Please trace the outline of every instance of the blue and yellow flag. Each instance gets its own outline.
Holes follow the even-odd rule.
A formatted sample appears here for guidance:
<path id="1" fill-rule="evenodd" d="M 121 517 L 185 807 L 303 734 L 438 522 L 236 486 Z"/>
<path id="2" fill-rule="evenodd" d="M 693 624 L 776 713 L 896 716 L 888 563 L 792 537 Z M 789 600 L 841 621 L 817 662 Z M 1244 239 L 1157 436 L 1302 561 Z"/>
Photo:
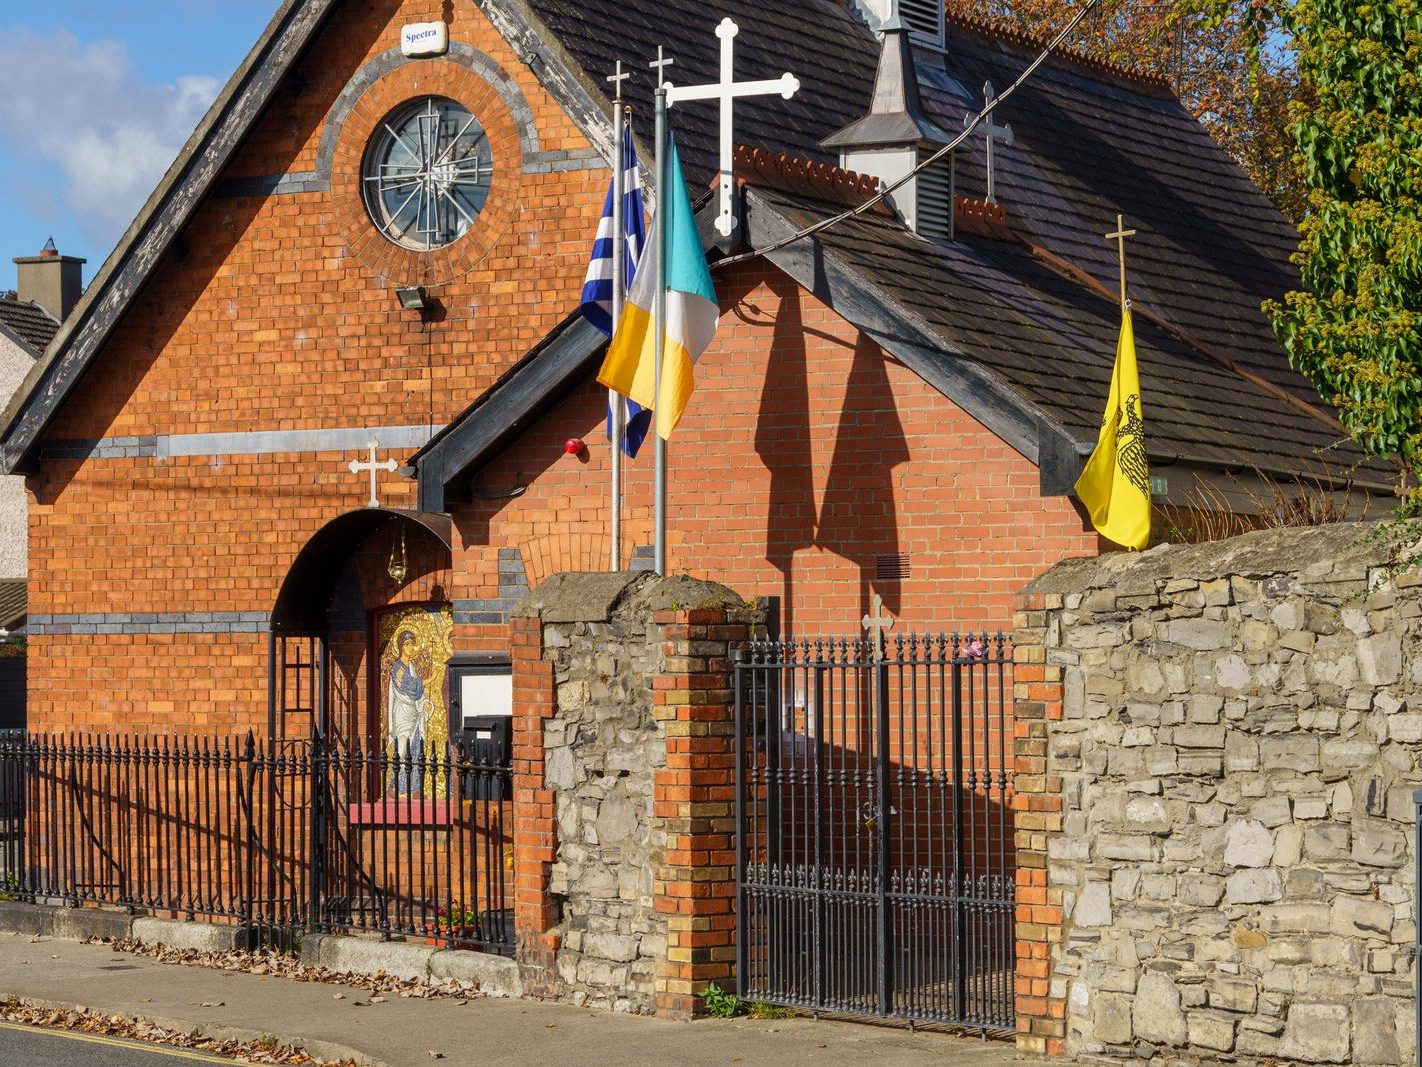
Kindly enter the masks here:
<path id="1" fill-rule="evenodd" d="M 1139 551 L 1149 544 L 1151 525 L 1151 499 L 1148 461 L 1137 362 L 1130 310 L 1125 308 L 1108 401 L 1097 444 L 1074 488 L 1087 508 L 1096 530 L 1110 541 Z"/>
<path id="2" fill-rule="evenodd" d="M 657 434 L 667 440 L 682 417 L 694 388 L 694 365 L 714 337 L 719 318 L 719 305 L 698 233 L 678 153 L 673 143 L 668 169 L 669 187 L 662 194 L 647 248 L 655 250 L 661 227 L 667 226 L 666 291 L 665 349 L 660 398 L 655 395 L 655 332 L 653 315 L 656 293 L 655 272 L 647 261 L 642 262 L 623 309 L 622 317 L 598 376 L 599 382 L 644 407 L 654 408 Z"/>
<path id="3" fill-rule="evenodd" d="M 609 188 L 585 280 L 580 309 L 583 317 L 606 336 L 612 337 L 615 230 L 615 202 L 618 180 L 615 174 Z M 646 244 L 643 200 L 638 163 L 630 123 L 624 130 L 621 159 L 622 166 L 624 259 L 623 280 L 626 287 L 635 285 L 638 265 Z M 610 394 L 607 427 L 608 438 L 616 443 L 614 402 L 622 407 L 624 431 L 620 446 L 626 455 L 635 459 L 650 426 L 651 412 L 619 395 Z"/>

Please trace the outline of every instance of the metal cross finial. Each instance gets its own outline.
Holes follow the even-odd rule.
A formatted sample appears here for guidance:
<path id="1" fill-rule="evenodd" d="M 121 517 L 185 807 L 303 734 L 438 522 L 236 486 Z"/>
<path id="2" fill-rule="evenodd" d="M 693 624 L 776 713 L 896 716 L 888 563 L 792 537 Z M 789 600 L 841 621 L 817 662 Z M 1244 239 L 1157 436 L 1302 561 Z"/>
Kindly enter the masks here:
<path id="1" fill-rule="evenodd" d="M 986 139 L 986 199 L 988 203 L 996 203 L 995 190 L 994 140 L 1001 140 L 1005 146 L 1013 146 L 1014 136 L 1011 125 L 996 125 L 990 111 L 982 123 L 982 130 Z M 990 81 L 984 84 L 985 105 L 990 108 L 998 98 Z M 964 120 L 965 128 L 970 126 L 976 116 L 968 114 Z"/>
<path id="2" fill-rule="evenodd" d="M 373 508 L 380 507 L 377 492 L 377 472 L 381 470 L 393 473 L 399 469 L 399 464 L 393 458 L 382 462 L 377 462 L 376 455 L 379 448 L 379 441 L 372 436 L 367 443 L 369 451 L 369 461 L 352 460 L 348 467 L 354 475 L 369 470 L 371 495 L 367 506 Z"/>
<path id="3" fill-rule="evenodd" d="M 1129 237 L 1135 236 L 1138 231 L 1134 229 L 1126 230 L 1123 215 L 1117 214 L 1117 231 L 1104 235 L 1107 240 L 1117 241 L 1120 266 L 1120 285 L 1121 305 L 1123 309 L 1129 308 L 1127 285 L 1125 240 Z"/>
<path id="4" fill-rule="evenodd" d="M 623 62 L 619 59 L 616 63 L 616 72 L 612 75 L 607 77 L 606 80 L 614 85 L 615 91 L 615 103 L 620 104 L 623 98 L 623 83 L 631 77 L 631 74 L 623 71 Z"/>
<path id="5" fill-rule="evenodd" d="M 733 210 L 734 190 L 733 164 L 734 160 L 734 100 L 739 97 L 766 95 L 779 95 L 788 100 L 800 89 L 800 82 L 794 75 L 787 72 L 778 79 L 739 83 L 734 81 L 734 41 L 740 30 L 731 18 L 726 18 L 717 26 L 716 33 L 721 42 L 719 82 L 696 86 L 668 86 L 668 107 L 685 101 L 716 100 L 720 105 L 719 189 L 720 199 L 716 229 L 724 236 L 729 236 L 738 224 Z"/>
<path id="6" fill-rule="evenodd" d="M 670 58 L 666 58 L 664 54 L 664 47 L 658 46 L 658 60 L 649 63 L 649 67 L 655 70 L 656 74 L 658 88 L 663 87 L 664 83 L 665 67 L 675 64 L 675 60 Z"/>
<path id="7" fill-rule="evenodd" d="M 862 626 L 869 633 L 873 648 L 873 658 L 877 663 L 884 658 L 884 641 L 888 631 L 895 625 L 895 618 L 884 613 L 882 595 L 875 593 L 872 599 L 872 612 L 863 617 Z"/>

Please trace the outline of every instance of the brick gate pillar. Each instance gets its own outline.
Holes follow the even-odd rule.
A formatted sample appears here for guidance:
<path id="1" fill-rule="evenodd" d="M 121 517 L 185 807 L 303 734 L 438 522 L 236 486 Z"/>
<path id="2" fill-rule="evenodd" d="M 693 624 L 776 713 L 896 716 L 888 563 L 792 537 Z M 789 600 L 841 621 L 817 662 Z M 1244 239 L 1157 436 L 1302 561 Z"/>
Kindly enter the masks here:
<path id="1" fill-rule="evenodd" d="M 554 995 L 554 963 L 559 940 L 554 930 L 558 915 L 557 904 L 548 890 L 548 870 L 556 855 L 556 830 L 552 795 L 545 786 L 543 734 L 546 721 L 554 716 L 556 701 L 553 664 L 544 659 L 542 627 L 539 618 L 521 617 L 511 621 L 511 654 L 513 681 L 512 763 L 514 878 L 514 916 L 517 956 L 527 995 L 543 997 Z"/>
<path id="2" fill-rule="evenodd" d="M 733 977 L 736 952 L 736 869 L 734 697 L 730 650 L 745 644 L 750 635 L 744 610 L 710 609 L 656 612 L 653 622 L 660 631 L 664 656 L 662 673 L 654 680 L 654 714 L 667 740 L 666 765 L 655 776 L 654 816 L 666 837 L 665 859 L 655 881 L 656 908 L 667 916 L 667 951 L 655 974 L 656 1008 L 658 1015 L 689 1018 L 701 1010 L 699 994 L 712 982 L 726 983 Z"/>
<path id="3" fill-rule="evenodd" d="M 1031 594 L 1019 598 L 1014 619 L 1014 816 L 1016 859 L 1016 984 L 1017 1046 L 1023 1052 L 1056 1056 L 1065 1053 L 1065 991 L 1051 988 L 1052 954 L 1060 943 L 1062 928 L 1062 890 L 1048 887 L 1048 838 L 1062 830 L 1062 778 L 1048 774 L 1047 737 L 1051 722 L 1061 721 L 1063 710 L 1063 667 L 1046 662 L 1047 610 L 1062 607 L 1060 594 Z"/>

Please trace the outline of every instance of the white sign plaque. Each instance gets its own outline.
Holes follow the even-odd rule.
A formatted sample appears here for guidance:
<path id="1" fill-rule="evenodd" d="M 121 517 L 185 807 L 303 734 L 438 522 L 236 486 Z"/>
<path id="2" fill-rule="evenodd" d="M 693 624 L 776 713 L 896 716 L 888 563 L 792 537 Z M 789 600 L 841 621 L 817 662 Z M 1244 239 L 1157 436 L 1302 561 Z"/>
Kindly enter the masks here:
<path id="1" fill-rule="evenodd" d="M 460 678 L 460 709 L 464 718 L 492 716 L 510 717 L 513 713 L 513 685 L 511 673 L 485 674 L 464 674 Z"/>
<path id="2" fill-rule="evenodd" d="M 442 21 L 410 24 L 404 26 L 401 33 L 401 43 L 403 56 L 411 58 L 446 54 L 449 46 L 448 25 Z"/>

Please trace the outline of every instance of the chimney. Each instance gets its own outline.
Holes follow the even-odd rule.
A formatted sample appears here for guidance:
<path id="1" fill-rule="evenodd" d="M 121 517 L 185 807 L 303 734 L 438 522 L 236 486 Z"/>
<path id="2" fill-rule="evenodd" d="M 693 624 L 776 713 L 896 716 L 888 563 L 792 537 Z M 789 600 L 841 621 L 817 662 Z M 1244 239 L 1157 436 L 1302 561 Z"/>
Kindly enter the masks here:
<path id="1" fill-rule="evenodd" d="M 920 99 L 909 28 L 895 9 L 882 25 L 882 50 L 868 114 L 820 142 L 822 147 L 838 150 L 841 168 L 878 177 L 887 184 L 899 180 L 952 139 L 950 134 L 924 115 Z M 913 231 L 930 237 L 951 238 L 952 216 L 951 155 L 905 184 L 890 197 L 895 209 Z"/>
<path id="2" fill-rule="evenodd" d="M 13 259 L 18 269 L 18 299 L 23 302 L 32 302 L 42 307 L 58 322 L 63 322 L 83 293 L 82 269 L 86 259 L 60 255 L 51 236 L 39 256 Z"/>

